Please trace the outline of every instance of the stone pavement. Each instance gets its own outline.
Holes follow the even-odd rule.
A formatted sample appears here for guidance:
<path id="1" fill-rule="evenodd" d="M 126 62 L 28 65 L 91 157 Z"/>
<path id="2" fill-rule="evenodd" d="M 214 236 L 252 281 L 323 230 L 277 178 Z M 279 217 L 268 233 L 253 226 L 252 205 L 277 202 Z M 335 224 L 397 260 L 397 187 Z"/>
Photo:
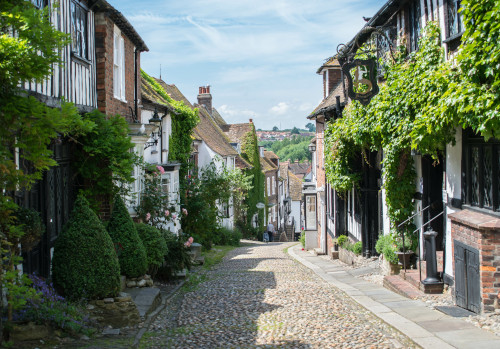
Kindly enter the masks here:
<path id="1" fill-rule="evenodd" d="M 289 254 L 298 261 L 310 269 L 323 280 L 344 292 L 347 296 L 384 321 L 406 335 L 423 348 L 472 348 L 476 349 L 485 348 L 500 348 L 500 338 L 461 319 L 454 318 L 429 308 L 421 301 L 408 299 L 386 289 L 382 286 L 355 277 L 350 269 L 319 257 L 302 250 L 300 245 L 296 245 L 288 249 Z"/>
<path id="2" fill-rule="evenodd" d="M 140 348 L 414 348 L 419 347 L 406 336 L 375 316 L 329 282 L 319 277 L 308 268 L 292 259 L 284 250 L 295 243 L 272 243 L 248 242 L 243 246 L 230 251 L 221 263 L 209 270 L 203 270 L 191 276 L 190 281 L 173 297 L 169 299 L 164 310 L 160 312 L 144 334 L 138 344 Z"/>

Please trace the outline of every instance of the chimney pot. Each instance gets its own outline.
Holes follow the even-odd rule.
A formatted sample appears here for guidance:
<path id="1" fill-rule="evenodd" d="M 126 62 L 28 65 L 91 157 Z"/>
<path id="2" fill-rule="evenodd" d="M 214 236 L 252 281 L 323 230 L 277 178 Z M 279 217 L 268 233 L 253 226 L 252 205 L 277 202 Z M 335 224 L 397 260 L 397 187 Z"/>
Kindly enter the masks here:
<path id="1" fill-rule="evenodd" d="M 199 87 L 199 94 L 202 94 L 203 92 L 203 87 Z"/>
<path id="2" fill-rule="evenodd" d="M 210 86 L 209 84 L 206 88 L 206 93 L 210 93 Z"/>
<path id="3" fill-rule="evenodd" d="M 249 123 L 253 123 L 253 119 L 249 119 Z"/>

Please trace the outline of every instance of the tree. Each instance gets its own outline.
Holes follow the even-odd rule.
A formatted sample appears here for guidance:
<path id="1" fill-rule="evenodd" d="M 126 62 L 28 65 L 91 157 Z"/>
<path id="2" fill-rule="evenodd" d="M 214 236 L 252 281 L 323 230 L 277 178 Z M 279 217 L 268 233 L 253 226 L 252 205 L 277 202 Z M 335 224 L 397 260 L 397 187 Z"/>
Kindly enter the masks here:
<path id="1" fill-rule="evenodd" d="M 298 128 L 296 127 L 294 127 L 291 132 L 291 134 L 300 134 L 300 132 Z"/>
<path id="2" fill-rule="evenodd" d="M 280 129 L 276 126 L 275 125 L 272 129 L 272 131 L 277 131 Z"/>
<path id="3" fill-rule="evenodd" d="M 309 130 L 309 132 L 315 132 L 316 128 L 314 124 L 312 123 L 307 123 L 305 126 L 305 128 Z"/>
<path id="4" fill-rule="evenodd" d="M 12 275 L 15 265 L 21 262 L 19 255 L 15 253 L 16 243 L 24 234 L 24 228 L 16 224 L 16 214 L 17 206 L 11 197 L 16 190 L 29 190 L 32 184 L 42 177 L 43 172 L 56 164 L 48 147 L 52 141 L 59 137 L 84 133 L 92 129 L 92 124 L 81 119 L 76 108 L 71 104 L 63 103 L 57 108 L 50 108 L 20 88 L 26 82 L 41 82 L 50 75 L 53 67 L 60 62 L 60 51 L 70 43 L 70 37 L 56 30 L 49 20 L 50 16 L 48 8 L 39 11 L 30 1 L 8 0 L 0 0 L 0 158 L 0 231 L 2 264 L 0 264 L 0 293 L 4 285 L 10 297 L 19 283 L 19 273 L 15 272 L 15 277 L 6 279 L 4 275 Z"/>

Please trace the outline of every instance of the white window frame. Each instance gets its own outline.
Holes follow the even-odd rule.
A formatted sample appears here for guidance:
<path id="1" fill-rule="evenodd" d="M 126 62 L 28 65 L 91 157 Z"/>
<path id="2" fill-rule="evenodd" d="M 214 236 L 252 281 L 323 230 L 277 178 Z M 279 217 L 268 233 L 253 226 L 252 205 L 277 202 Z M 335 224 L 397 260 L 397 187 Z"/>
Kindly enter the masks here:
<path id="1" fill-rule="evenodd" d="M 269 193 L 271 193 L 270 182 L 270 177 L 267 177 L 267 195 L 268 197 L 272 194 Z"/>
<path id="2" fill-rule="evenodd" d="M 120 100 L 126 102 L 125 87 L 125 58 L 124 39 L 119 28 L 115 24 L 114 28 L 113 49 L 113 93 L 115 98 Z"/>
<path id="3" fill-rule="evenodd" d="M 272 182 L 271 180 L 272 188 L 272 195 L 275 195 L 276 194 L 275 185 L 275 176 L 272 176 Z"/>

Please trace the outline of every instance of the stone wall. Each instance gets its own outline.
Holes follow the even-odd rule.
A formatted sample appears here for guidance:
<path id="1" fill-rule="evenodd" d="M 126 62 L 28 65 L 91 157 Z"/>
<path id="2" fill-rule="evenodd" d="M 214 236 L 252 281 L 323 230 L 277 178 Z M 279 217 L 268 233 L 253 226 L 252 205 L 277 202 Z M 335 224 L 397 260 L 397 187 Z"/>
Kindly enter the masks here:
<path id="1" fill-rule="evenodd" d="M 137 307 L 129 294 L 121 293 L 118 297 L 110 298 L 106 298 L 102 300 L 98 300 L 90 301 L 87 307 L 89 311 L 91 318 L 102 325 L 110 325 L 115 328 L 119 328 L 134 325 L 140 322 L 141 319 Z"/>
<path id="2" fill-rule="evenodd" d="M 454 246 L 453 241 L 458 241 L 479 251 L 479 265 L 482 312 L 491 312 L 500 307 L 500 218 L 490 215 L 469 210 L 463 210 L 448 216 L 451 221 L 451 230 L 452 246 L 453 266 L 455 265 L 454 254 Z M 456 278 L 454 267 L 454 277 Z M 453 295 L 455 290 L 453 288 Z"/>

